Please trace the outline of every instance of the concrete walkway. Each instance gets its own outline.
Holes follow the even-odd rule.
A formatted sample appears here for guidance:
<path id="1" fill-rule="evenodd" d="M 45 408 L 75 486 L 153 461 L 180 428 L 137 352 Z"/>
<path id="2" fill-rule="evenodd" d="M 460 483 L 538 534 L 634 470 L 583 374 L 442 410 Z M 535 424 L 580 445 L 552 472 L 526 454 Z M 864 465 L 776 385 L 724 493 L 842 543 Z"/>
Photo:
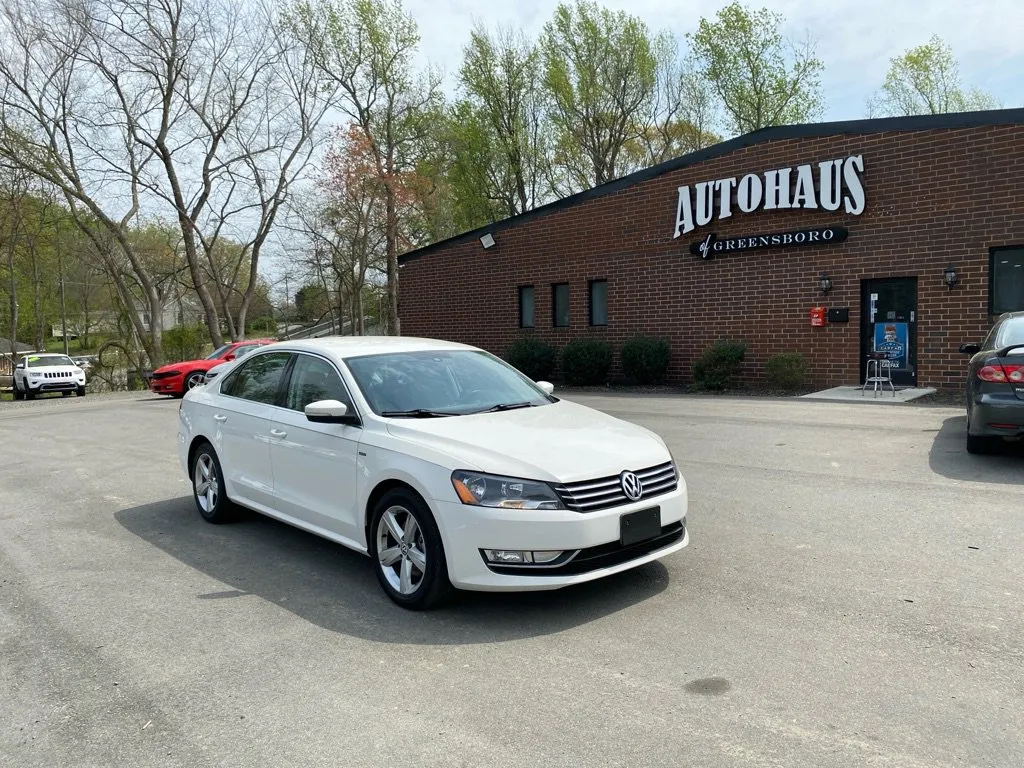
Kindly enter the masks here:
<path id="1" fill-rule="evenodd" d="M 936 392 L 935 388 L 897 388 L 895 393 L 887 387 L 883 390 L 874 391 L 870 388 L 864 390 L 861 385 L 835 387 L 801 396 L 802 399 L 814 400 L 848 402 L 867 402 L 904 403 Z"/>

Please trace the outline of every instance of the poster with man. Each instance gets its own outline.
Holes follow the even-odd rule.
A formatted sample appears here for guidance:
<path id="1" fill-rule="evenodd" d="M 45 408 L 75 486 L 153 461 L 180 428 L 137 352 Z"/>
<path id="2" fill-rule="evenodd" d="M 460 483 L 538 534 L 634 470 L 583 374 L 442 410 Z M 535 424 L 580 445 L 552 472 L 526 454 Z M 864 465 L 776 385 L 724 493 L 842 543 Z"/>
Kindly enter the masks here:
<path id="1" fill-rule="evenodd" d="M 892 369 L 904 369 L 908 367 L 908 324 L 904 322 L 890 322 L 875 323 L 874 330 L 874 351 L 885 353 L 886 359 L 883 364 Z"/>

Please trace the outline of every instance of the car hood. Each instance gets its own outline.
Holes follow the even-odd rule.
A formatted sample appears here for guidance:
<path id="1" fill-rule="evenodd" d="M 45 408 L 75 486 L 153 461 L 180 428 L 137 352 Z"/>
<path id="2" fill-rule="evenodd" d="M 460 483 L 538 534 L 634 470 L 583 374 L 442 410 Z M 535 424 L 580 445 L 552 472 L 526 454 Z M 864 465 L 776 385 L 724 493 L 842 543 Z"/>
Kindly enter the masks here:
<path id="1" fill-rule="evenodd" d="M 396 438 L 451 457 L 453 467 L 554 482 L 570 482 L 618 474 L 627 469 L 637 470 L 669 461 L 670 455 L 662 439 L 650 430 L 578 404 L 561 400 L 549 405 L 484 414 L 424 419 L 393 419 L 388 424 L 388 431 Z"/>
<path id="2" fill-rule="evenodd" d="M 215 365 L 224 361 L 214 360 L 192 360 L 190 361 L 183 361 L 164 365 L 154 370 L 153 373 L 163 373 L 176 370 L 185 373 L 199 370 L 204 372 Z"/>

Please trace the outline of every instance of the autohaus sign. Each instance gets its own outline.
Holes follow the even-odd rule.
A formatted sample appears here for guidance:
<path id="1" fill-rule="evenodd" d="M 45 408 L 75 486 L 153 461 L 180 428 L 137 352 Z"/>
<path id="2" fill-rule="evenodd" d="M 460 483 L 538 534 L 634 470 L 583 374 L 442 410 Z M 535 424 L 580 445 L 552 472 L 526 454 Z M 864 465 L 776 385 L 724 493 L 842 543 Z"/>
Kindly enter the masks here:
<path id="1" fill-rule="evenodd" d="M 762 210 L 799 209 L 834 212 L 844 208 L 847 214 L 860 215 L 865 209 L 865 191 L 863 183 L 864 162 L 861 154 L 812 164 L 808 164 L 704 182 L 679 187 L 674 238 L 716 221 L 732 217 L 735 209 L 744 214 Z"/>

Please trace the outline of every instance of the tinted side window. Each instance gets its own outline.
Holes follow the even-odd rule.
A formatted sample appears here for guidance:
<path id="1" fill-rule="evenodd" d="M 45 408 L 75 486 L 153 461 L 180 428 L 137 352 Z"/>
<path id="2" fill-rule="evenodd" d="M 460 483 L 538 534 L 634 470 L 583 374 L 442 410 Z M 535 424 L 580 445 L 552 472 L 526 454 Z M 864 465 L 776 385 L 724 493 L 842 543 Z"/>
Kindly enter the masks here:
<path id="1" fill-rule="evenodd" d="M 275 404 L 285 368 L 290 356 L 286 351 L 259 355 L 249 358 L 240 364 L 222 390 L 225 394 L 242 399 L 269 404 Z"/>
<path id="2" fill-rule="evenodd" d="M 341 377 L 332 365 L 324 359 L 310 355 L 299 355 L 295 362 L 289 384 L 286 404 L 289 409 L 303 411 L 306 405 L 322 400 L 338 400 L 352 409 L 353 406 Z"/>

